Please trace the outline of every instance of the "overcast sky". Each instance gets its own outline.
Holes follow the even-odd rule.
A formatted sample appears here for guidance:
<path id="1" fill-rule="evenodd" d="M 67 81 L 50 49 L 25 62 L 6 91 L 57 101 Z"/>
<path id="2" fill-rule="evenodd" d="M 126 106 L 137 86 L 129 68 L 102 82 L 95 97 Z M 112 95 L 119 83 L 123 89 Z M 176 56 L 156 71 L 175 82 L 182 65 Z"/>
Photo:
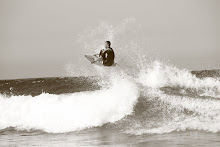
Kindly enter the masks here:
<path id="1" fill-rule="evenodd" d="M 106 21 L 111 24 L 115 24 L 119 23 L 124 19 L 130 17 L 134 17 L 137 23 L 141 25 L 143 33 L 151 37 L 153 44 L 153 48 L 155 48 L 160 56 L 169 59 L 171 63 L 181 68 L 193 69 L 212 68 L 220 68 L 220 0 L 0 0 L 0 79 L 40 77 L 61 76 L 65 75 L 65 64 L 69 62 L 73 63 L 78 59 L 80 43 L 75 43 L 81 33 L 90 26 L 94 26 L 99 25 L 100 21 Z"/>

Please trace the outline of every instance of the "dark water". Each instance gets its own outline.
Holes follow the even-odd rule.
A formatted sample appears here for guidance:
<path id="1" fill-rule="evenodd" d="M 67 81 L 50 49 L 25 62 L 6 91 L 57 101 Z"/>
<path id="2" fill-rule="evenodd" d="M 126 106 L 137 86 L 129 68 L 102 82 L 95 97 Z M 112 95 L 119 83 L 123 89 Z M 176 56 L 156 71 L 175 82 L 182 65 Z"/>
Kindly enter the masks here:
<path id="1" fill-rule="evenodd" d="M 0 80 L 0 92 L 1 94 L 12 95 L 30 95 L 35 96 L 39 95 L 43 92 L 53 94 L 74 93 L 74 92 L 87 91 L 99 89 L 99 85 L 95 84 L 98 80 L 98 78 L 92 77 L 64 77 L 62 78 L 56 77 L 52 78 L 38 78 L 28 79 L 8 80 Z"/>
<path id="2" fill-rule="evenodd" d="M 220 146 L 220 140 L 220 85 L 218 71 L 200 71 L 190 73 L 187 71 L 178 71 L 173 73 L 169 70 L 163 77 L 158 76 L 155 81 L 150 72 L 146 72 L 136 77 L 127 76 L 114 73 L 111 77 L 76 77 L 54 78 L 21 79 L 13 80 L 0 80 L 0 145 L 3 146 Z M 153 69 L 153 75 L 158 75 Z"/>

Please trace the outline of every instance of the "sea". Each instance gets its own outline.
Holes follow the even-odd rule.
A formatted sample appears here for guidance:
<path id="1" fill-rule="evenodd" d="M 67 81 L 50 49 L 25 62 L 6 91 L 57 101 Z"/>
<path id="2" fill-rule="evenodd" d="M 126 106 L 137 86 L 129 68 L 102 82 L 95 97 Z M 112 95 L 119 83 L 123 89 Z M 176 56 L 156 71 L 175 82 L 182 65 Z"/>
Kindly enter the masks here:
<path id="1" fill-rule="evenodd" d="M 84 146 L 116 146 L 121 147 L 170 146 L 168 147 L 185 146 L 220 146 L 220 70 L 211 70 L 191 71 L 164 64 L 158 61 L 156 61 L 136 72 L 126 72 L 122 67 L 114 68 L 93 67 L 99 74 L 95 76 L 57 77 L 39 78 L 4 80 L 0 80 L 0 147 L 26 147 L 37 146 L 46 147 L 51 146 L 56 147 L 69 146 L 73 147 Z"/>

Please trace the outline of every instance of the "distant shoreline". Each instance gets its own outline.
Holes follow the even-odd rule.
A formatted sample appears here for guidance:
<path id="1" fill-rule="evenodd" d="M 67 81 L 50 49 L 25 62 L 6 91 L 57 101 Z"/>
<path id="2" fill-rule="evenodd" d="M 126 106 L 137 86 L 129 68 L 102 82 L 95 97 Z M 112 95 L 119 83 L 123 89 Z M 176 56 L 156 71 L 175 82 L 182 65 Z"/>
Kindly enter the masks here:
<path id="1" fill-rule="evenodd" d="M 199 78 L 212 77 L 220 77 L 220 69 L 214 69 L 210 70 L 195 70 L 191 71 L 192 74 Z M 67 78 L 65 79 L 71 78 L 69 79 L 74 78 L 96 78 L 96 76 L 85 76 L 71 77 L 65 76 L 67 77 L 43 77 L 33 78 L 29 78 L 13 79 L 0 79 L 0 81 L 4 81 L 17 80 L 31 80 L 36 79 L 34 80 L 45 79 L 51 79 L 60 78 L 58 79 Z"/>

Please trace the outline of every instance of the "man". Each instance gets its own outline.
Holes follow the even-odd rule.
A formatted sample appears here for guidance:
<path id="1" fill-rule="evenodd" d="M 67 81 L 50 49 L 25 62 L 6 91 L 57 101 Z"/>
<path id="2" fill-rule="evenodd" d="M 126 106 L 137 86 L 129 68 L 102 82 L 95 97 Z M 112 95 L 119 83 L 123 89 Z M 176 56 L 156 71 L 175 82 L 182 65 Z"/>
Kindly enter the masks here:
<path id="1" fill-rule="evenodd" d="M 93 63 L 99 60 L 101 60 L 103 65 L 106 66 L 112 66 L 114 63 L 114 59 L 115 57 L 113 49 L 109 46 L 111 46 L 111 42 L 110 41 L 106 41 L 105 44 L 105 49 L 101 50 L 99 55 L 99 59 L 93 62 Z"/>

